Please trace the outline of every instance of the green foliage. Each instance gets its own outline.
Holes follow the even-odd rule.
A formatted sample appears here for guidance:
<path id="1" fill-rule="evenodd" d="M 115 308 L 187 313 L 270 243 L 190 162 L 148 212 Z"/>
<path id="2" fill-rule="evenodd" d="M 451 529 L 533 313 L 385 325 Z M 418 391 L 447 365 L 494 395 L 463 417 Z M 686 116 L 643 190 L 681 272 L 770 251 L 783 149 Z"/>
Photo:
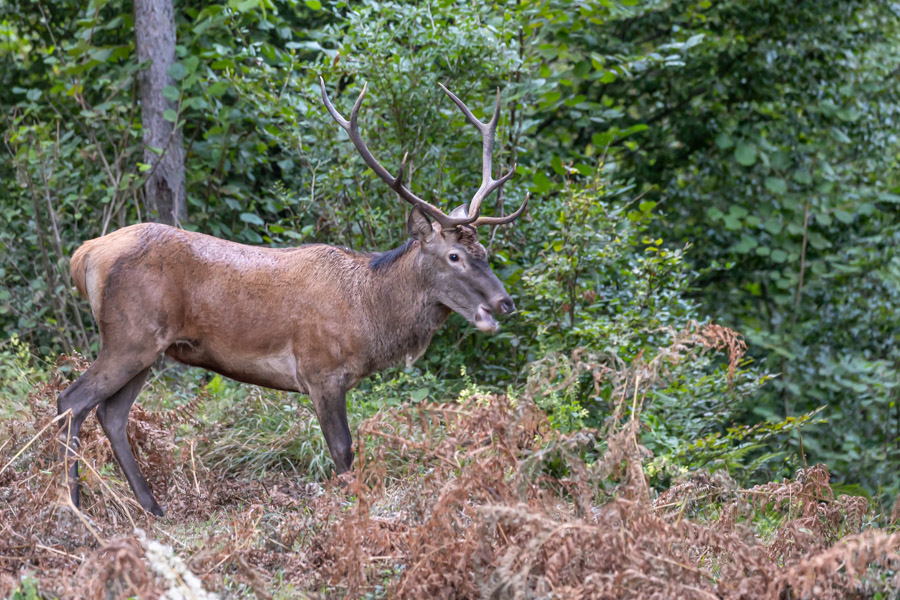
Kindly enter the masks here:
<path id="1" fill-rule="evenodd" d="M 806 413 L 824 405 L 829 426 L 813 428 L 803 439 L 809 454 L 874 490 L 892 480 L 900 457 L 895 442 L 900 431 L 897 408 L 898 351 L 894 310 L 900 296 L 900 259 L 898 255 L 896 123 L 900 102 L 893 77 L 899 65 L 897 7 L 881 2 L 801 2 L 775 8 L 771 2 L 723 2 L 706 5 L 673 2 L 640 9 L 633 19 L 606 28 L 595 47 L 629 53 L 644 40 L 658 40 L 667 51 L 677 42 L 691 45 L 681 51 L 683 65 L 668 78 L 654 68 L 637 79 L 609 84 L 608 94 L 629 96 L 629 113 L 614 121 L 622 128 L 632 123 L 650 124 L 633 152 L 623 154 L 622 174 L 643 183 L 649 198 L 665 200 L 664 220 L 653 228 L 669 239 L 685 239 L 697 246 L 690 259 L 702 272 L 697 284 L 700 300 L 715 320 L 745 332 L 753 355 L 778 374 L 743 418 L 745 424 Z M 573 88 L 572 94 L 584 93 L 590 83 Z M 787 439 L 798 450 L 798 437 Z M 895 481 L 886 491 L 896 495 Z"/>
<path id="2" fill-rule="evenodd" d="M 36 581 L 27 577 L 23 577 L 18 588 L 12 591 L 7 600 L 41 600 L 46 597 L 40 592 Z"/>
<path id="3" fill-rule="evenodd" d="M 219 426 L 219 433 L 202 444 L 198 450 L 203 462 L 213 468 L 260 477 L 273 470 L 285 470 L 313 481 L 327 479 L 334 468 L 312 406 L 307 402 L 298 404 L 297 396 L 251 388 L 230 385 L 230 393 L 218 395 L 217 401 L 202 407 L 199 418 Z M 355 421 L 358 415 L 350 411 Z"/>
<path id="4" fill-rule="evenodd" d="M 305 397 L 237 384 L 216 375 L 203 388 L 207 395 L 197 407 L 197 418 L 204 427 L 216 425 L 217 435 L 206 439 L 197 449 L 206 466 L 260 478 L 272 470 L 286 470 L 307 481 L 324 481 L 332 474 L 333 465 L 312 405 Z M 362 383 L 348 394 L 348 418 L 353 432 L 367 418 L 384 409 L 407 403 L 414 404 L 436 399 L 445 399 L 454 395 L 445 382 L 436 379 L 432 373 L 410 369 L 396 372 L 390 379 L 380 374 Z M 182 405 L 184 401 L 167 394 L 157 401 L 169 409 Z M 198 384 L 189 380 L 172 380 L 166 383 L 177 389 L 186 384 Z"/>
<path id="5" fill-rule="evenodd" d="M 543 243 L 532 245 L 528 262 L 533 265 L 523 273 L 521 286 L 527 299 L 522 311 L 523 317 L 535 330 L 543 331 L 542 341 L 554 348 L 570 350 L 580 346 L 620 349 L 625 356 L 637 354 L 645 341 L 643 332 L 685 321 L 695 307 L 683 297 L 688 281 L 682 249 L 671 250 L 664 247 L 662 238 L 652 239 L 645 235 L 656 203 L 627 200 L 633 186 L 623 186 L 610 181 L 610 173 L 601 166 L 586 184 L 565 181 L 556 201 L 537 206 L 533 211 L 534 231 L 542 231 Z"/>
<path id="6" fill-rule="evenodd" d="M 14 334 L 0 345 L 0 397 L 5 399 L 0 405 L 0 419 L 16 418 L 17 413 L 25 409 L 25 400 L 35 384 L 39 382 L 47 365 L 36 365 L 30 347 Z"/>

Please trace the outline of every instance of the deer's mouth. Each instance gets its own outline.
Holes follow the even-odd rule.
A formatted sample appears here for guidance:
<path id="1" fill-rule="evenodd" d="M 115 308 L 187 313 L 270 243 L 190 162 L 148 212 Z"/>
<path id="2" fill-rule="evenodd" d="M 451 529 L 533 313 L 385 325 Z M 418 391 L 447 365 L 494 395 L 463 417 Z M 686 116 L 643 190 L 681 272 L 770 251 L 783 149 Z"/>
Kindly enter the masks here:
<path id="1" fill-rule="evenodd" d="M 488 333 L 494 333 L 499 327 L 497 322 L 494 318 L 490 309 L 481 304 L 477 310 L 474 322 L 475 326 L 481 331 Z"/>

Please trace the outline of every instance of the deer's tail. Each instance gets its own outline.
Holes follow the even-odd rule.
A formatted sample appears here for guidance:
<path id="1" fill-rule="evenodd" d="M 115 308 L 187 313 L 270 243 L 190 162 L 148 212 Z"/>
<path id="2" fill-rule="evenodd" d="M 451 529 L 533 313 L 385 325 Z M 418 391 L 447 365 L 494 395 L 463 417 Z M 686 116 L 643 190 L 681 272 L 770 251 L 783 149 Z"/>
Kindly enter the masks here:
<path id="1" fill-rule="evenodd" d="M 90 247 L 89 242 L 80 246 L 71 257 L 70 262 L 70 269 L 72 278 L 76 288 L 81 296 L 87 298 L 87 291 L 85 283 L 87 267 L 87 260 Z"/>

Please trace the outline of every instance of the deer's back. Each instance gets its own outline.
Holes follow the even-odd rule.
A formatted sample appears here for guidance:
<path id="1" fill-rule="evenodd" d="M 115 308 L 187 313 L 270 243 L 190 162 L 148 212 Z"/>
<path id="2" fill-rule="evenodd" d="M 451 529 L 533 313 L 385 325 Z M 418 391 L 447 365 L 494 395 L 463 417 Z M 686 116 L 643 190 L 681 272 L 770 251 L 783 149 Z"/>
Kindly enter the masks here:
<path id="1" fill-rule="evenodd" d="M 88 297 L 105 345 L 111 343 L 152 343 L 178 360 L 217 371 L 236 379 L 283 389 L 303 389 L 307 373 L 340 370 L 360 343 L 365 325 L 356 318 L 358 301 L 354 296 L 353 273 L 363 262 L 361 258 L 337 248 L 314 244 L 290 249 L 276 249 L 244 245 L 159 224 L 149 223 L 131 226 L 85 243 L 72 257 L 72 272 L 77 288 Z"/>

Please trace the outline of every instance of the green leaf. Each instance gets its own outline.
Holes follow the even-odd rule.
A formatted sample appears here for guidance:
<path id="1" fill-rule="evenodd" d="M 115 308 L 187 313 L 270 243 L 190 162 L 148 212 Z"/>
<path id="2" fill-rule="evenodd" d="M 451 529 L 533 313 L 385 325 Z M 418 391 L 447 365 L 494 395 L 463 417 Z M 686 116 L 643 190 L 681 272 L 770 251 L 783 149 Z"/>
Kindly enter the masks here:
<path id="1" fill-rule="evenodd" d="M 740 142 L 735 149 L 734 154 L 735 160 L 740 164 L 748 167 L 754 165 L 757 160 L 757 150 L 754 144 L 744 142 Z"/>
<path id="2" fill-rule="evenodd" d="M 613 135 L 609 132 L 604 132 L 602 133 L 594 133 L 592 136 L 592 142 L 596 147 L 600 148 L 604 148 L 610 144 L 613 140 Z"/>
<path id="3" fill-rule="evenodd" d="M 186 73 L 184 66 L 179 62 L 174 62 L 169 68 L 167 72 L 175 81 L 181 81 L 185 77 Z"/>
<path id="4" fill-rule="evenodd" d="M 731 148 L 734 144 L 732 139 L 728 135 L 724 133 L 720 133 L 715 140 L 716 145 L 721 149 L 725 150 Z"/>
<path id="5" fill-rule="evenodd" d="M 554 155 L 551 161 L 551 168 L 559 175 L 565 175 L 565 170 L 562 163 L 561 159 L 558 155 Z"/>
<path id="6" fill-rule="evenodd" d="M 199 57 L 195 55 L 192 55 L 185 58 L 182 62 L 184 68 L 187 74 L 189 75 L 195 72 L 199 64 Z"/>
<path id="7" fill-rule="evenodd" d="M 808 170 L 802 169 L 794 172 L 792 178 L 798 183 L 804 185 L 808 185 L 812 183 L 812 179 L 811 175 Z"/>
<path id="8" fill-rule="evenodd" d="M 773 262 L 783 263 L 788 259 L 788 254 L 784 250 L 778 249 L 774 249 L 771 253 L 770 257 Z"/>
<path id="9" fill-rule="evenodd" d="M 229 87 L 229 83 L 224 81 L 218 81 L 209 86 L 207 90 L 208 94 L 213 97 L 220 97 L 227 91 Z"/>
<path id="10" fill-rule="evenodd" d="M 712 207 L 707 210 L 707 216 L 712 220 L 718 220 L 724 217 L 724 213 L 717 207 Z"/>
<path id="11" fill-rule="evenodd" d="M 766 231 L 773 235 L 776 235 L 781 232 L 782 228 L 782 223 L 777 218 L 771 218 L 766 220 L 764 227 Z"/>
<path id="12" fill-rule="evenodd" d="M 574 165 L 575 170 L 579 172 L 580 174 L 585 176 L 589 176 L 593 174 L 595 170 L 593 166 L 588 164 L 582 163 L 578 163 Z"/>
<path id="13" fill-rule="evenodd" d="M 744 254 L 748 253 L 759 245 L 756 239 L 748 235 L 742 235 L 740 242 L 733 247 L 734 251 L 739 253 Z"/>
<path id="14" fill-rule="evenodd" d="M 738 230 L 742 228 L 742 223 L 740 219 L 733 214 L 729 212 L 724 218 L 725 228 L 734 231 Z"/>
<path id="15" fill-rule="evenodd" d="M 765 186 L 767 190 L 774 194 L 780 195 L 784 194 L 787 190 L 787 186 L 785 181 L 781 178 L 773 177 L 767 177 L 765 180 Z"/>
<path id="16" fill-rule="evenodd" d="M 318 0 L 305 0 L 305 5 L 309 8 L 313 10 L 321 10 L 322 6 L 321 2 Z"/>
<path id="17" fill-rule="evenodd" d="M 260 0 L 229 0 L 228 6 L 233 9 L 237 12 L 242 13 L 246 12 L 255 8 L 260 4 Z"/>
<path id="18" fill-rule="evenodd" d="M 165 86 L 162 92 L 163 96 L 170 101 L 177 102 L 180 96 L 180 92 L 176 87 L 172 86 Z"/>
<path id="19" fill-rule="evenodd" d="M 109 57 L 112 53 L 112 49 L 106 48 L 97 48 L 89 54 L 90 59 L 101 63 L 106 62 Z"/>
<path id="20" fill-rule="evenodd" d="M 636 124 L 618 133 L 619 138 L 623 138 L 635 133 L 647 130 L 648 126 L 645 124 Z"/>
<path id="21" fill-rule="evenodd" d="M 409 394 L 412 401 L 416 403 L 421 402 L 429 395 L 430 389 L 425 387 L 414 390 Z"/>
<path id="22" fill-rule="evenodd" d="M 252 213 L 241 213 L 239 217 L 241 221 L 247 223 L 261 226 L 265 225 L 264 221 L 258 216 Z"/>
<path id="23" fill-rule="evenodd" d="M 839 221 L 843 223 L 848 224 L 853 222 L 854 218 L 852 214 L 844 210 L 840 209 L 836 209 L 833 214 L 835 218 Z"/>
<path id="24" fill-rule="evenodd" d="M 177 122 L 177 112 L 173 109 L 166 109 L 163 114 L 164 119 L 173 123 Z"/>
<path id="25" fill-rule="evenodd" d="M 533 185 L 532 190 L 538 193 L 545 193 L 551 190 L 552 185 L 548 177 L 541 171 L 537 171 L 534 176 L 532 181 Z"/>
<path id="26" fill-rule="evenodd" d="M 827 248 L 831 246 L 831 244 L 829 240 L 819 233 L 814 231 L 808 231 L 807 235 L 810 246 L 815 249 L 820 250 Z"/>
<path id="27" fill-rule="evenodd" d="M 830 131 L 834 139 L 840 143 L 848 144 L 852 141 L 841 128 L 833 127 Z"/>

